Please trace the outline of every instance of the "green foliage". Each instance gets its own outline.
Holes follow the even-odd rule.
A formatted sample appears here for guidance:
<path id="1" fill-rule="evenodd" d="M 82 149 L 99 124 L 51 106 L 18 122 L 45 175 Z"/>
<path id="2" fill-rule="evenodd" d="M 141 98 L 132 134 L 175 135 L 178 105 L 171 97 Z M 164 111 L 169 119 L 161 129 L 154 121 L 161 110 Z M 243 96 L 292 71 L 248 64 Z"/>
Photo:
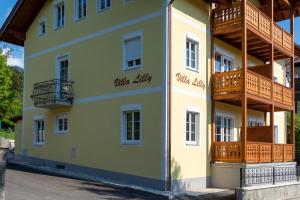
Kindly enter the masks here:
<path id="1" fill-rule="evenodd" d="M 22 112 L 22 98 L 23 78 L 23 72 L 14 68 L 7 66 L 7 55 L 3 55 L 1 48 L 0 50 L 0 120 L 6 123 L 11 124 L 9 120 L 10 117 L 21 114 Z"/>
<path id="2" fill-rule="evenodd" d="M 5 139 L 15 140 L 15 133 L 13 132 L 0 131 L 0 137 L 7 138 Z"/>
<path id="3" fill-rule="evenodd" d="M 300 115 L 298 114 L 299 115 L 295 115 L 295 135 L 296 151 L 296 158 L 299 163 L 300 159 Z M 290 132 L 291 128 L 290 124 L 291 120 L 291 116 L 289 112 L 287 115 L 287 133 L 288 131 L 287 138 L 289 144 L 290 142 Z"/>

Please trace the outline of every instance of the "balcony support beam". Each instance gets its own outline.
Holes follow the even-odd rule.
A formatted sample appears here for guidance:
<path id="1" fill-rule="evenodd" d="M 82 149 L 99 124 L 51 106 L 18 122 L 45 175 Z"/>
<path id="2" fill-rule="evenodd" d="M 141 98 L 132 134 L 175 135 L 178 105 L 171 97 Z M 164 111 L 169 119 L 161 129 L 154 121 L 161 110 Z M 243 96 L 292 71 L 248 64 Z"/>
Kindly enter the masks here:
<path id="1" fill-rule="evenodd" d="M 295 94 L 294 87 L 295 89 L 294 76 L 294 65 L 295 67 L 294 60 L 294 12 L 293 8 L 289 11 L 291 12 L 290 23 L 290 33 L 292 36 L 292 43 L 293 47 L 292 50 L 293 54 L 290 60 L 291 79 L 291 86 L 293 93 L 292 91 L 293 103 L 293 108 L 291 111 L 291 120 L 290 141 L 292 145 L 293 143 L 293 160 L 295 160 L 295 100 L 294 96 Z"/>
<path id="2" fill-rule="evenodd" d="M 242 131 L 241 129 L 242 135 L 242 163 L 246 163 L 247 159 L 247 132 L 247 90 L 247 84 L 246 86 L 247 80 L 246 82 L 247 76 L 247 29 L 246 8 L 247 4 L 246 0 L 242 0 L 242 5 L 241 9 L 242 15 L 242 24 L 241 22 L 242 28 L 242 41 L 241 39 L 242 47 L 242 75 L 241 73 L 242 81 Z"/>
<path id="3" fill-rule="evenodd" d="M 272 139 L 271 138 L 272 146 L 271 161 L 274 162 L 274 154 L 275 150 L 274 141 L 274 103 L 274 65 L 274 51 L 273 32 L 273 27 L 274 23 L 271 23 L 270 35 L 271 41 L 269 55 L 270 53 L 270 60 L 269 58 L 270 63 L 271 77 L 272 81 L 271 88 L 271 94 L 272 104 L 269 106 L 271 107 L 270 112 L 270 132 Z M 272 0 L 270 2 L 269 0 L 269 5 L 271 21 L 273 22 L 274 8 L 274 1 Z"/>

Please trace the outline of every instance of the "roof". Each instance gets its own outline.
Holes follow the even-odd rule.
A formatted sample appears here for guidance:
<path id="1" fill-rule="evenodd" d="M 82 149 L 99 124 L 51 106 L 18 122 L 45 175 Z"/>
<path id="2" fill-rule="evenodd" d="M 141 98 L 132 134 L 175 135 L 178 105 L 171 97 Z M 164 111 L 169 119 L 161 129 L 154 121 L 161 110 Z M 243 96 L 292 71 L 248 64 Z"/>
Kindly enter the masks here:
<path id="1" fill-rule="evenodd" d="M 22 46 L 24 46 L 24 42 L 26 38 L 26 32 L 29 27 L 43 6 L 46 2 L 46 0 L 18 0 L 16 4 L 8 17 L 0 30 L 0 41 L 2 41 Z M 291 8 L 294 8 L 295 16 L 300 16 L 300 0 L 274 0 L 274 19 L 277 21 L 288 19 L 290 16 L 290 12 Z M 221 4 L 227 4 L 232 2 L 232 0 L 205 0 Z M 259 0 L 262 5 L 261 9 L 263 10 L 266 6 L 269 0 Z"/>
<path id="2" fill-rule="evenodd" d="M 43 6 L 46 2 L 46 0 L 18 0 L 16 4 L 0 30 L 0 41 L 2 41 L 22 46 L 24 46 L 24 42 L 26 37 L 26 32 L 29 27 Z"/>

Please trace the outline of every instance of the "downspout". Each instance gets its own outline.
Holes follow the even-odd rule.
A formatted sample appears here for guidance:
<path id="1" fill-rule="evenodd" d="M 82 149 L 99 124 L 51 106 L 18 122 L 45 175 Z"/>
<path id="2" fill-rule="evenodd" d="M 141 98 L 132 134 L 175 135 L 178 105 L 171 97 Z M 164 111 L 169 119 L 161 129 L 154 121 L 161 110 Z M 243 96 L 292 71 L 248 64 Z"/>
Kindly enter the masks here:
<path id="1" fill-rule="evenodd" d="M 168 116 L 168 142 L 168 173 L 167 190 L 170 191 L 172 190 L 172 175 L 171 168 L 172 164 L 171 149 L 172 151 L 171 144 L 172 122 L 172 108 L 171 110 L 172 102 L 172 98 L 171 100 L 172 94 L 172 29 L 172 5 L 174 1 L 175 0 L 171 0 L 168 4 L 168 10 L 167 8 L 168 14 L 168 24 L 167 22 L 168 30 L 168 55 L 168 67 Z"/>

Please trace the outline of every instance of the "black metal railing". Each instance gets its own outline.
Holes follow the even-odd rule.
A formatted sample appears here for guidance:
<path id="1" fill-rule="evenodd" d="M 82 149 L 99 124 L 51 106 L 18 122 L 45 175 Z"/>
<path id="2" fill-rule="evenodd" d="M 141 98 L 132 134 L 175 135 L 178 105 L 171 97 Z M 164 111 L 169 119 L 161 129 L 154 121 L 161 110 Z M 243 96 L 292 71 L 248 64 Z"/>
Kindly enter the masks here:
<path id="1" fill-rule="evenodd" d="M 44 105 L 48 105 L 60 103 L 64 103 L 72 105 L 73 103 L 74 96 L 73 91 L 73 83 L 72 81 L 68 81 L 56 79 L 52 80 L 46 81 L 43 82 L 37 83 L 34 84 L 33 94 L 31 96 L 34 102 L 34 105 L 38 107 L 40 106 L 43 107 Z"/>
<path id="2" fill-rule="evenodd" d="M 277 183 L 285 182 L 300 181 L 296 178 L 300 176 L 300 168 L 298 167 L 252 167 L 250 168 L 241 168 L 240 171 L 240 186 L 241 188 L 249 186 L 268 184 L 272 184 L 274 185 Z"/>

